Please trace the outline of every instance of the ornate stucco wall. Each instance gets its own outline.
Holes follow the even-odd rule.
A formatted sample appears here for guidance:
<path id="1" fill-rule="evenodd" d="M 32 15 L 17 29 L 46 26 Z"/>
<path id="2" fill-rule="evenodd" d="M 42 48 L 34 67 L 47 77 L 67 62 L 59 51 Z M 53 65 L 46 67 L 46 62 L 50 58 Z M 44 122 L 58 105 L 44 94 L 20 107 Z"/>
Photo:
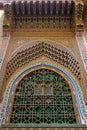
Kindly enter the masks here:
<path id="1" fill-rule="evenodd" d="M 0 41 L 2 41 L 0 44 L 2 43 L 3 47 L 1 50 L 3 55 L 3 62 L 2 67 L 0 71 L 0 102 L 4 101 L 3 100 L 3 99 L 8 82 L 9 84 L 10 79 L 14 77 L 14 75 L 21 73 L 19 72 L 24 68 L 19 67 L 16 71 L 12 73 L 9 77 L 7 81 L 5 77 L 6 75 L 6 68 L 7 64 L 16 54 L 21 52 L 23 50 L 27 48 L 29 48 L 33 46 L 33 42 L 35 42 L 37 45 L 40 42 L 49 43 L 53 46 L 57 48 L 61 46 L 61 48 L 62 48 L 70 52 L 75 58 L 78 61 L 80 69 L 81 77 L 81 78 L 79 81 L 67 67 L 63 69 L 67 70 L 70 75 L 73 75 L 73 76 L 79 84 L 81 88 L 81 92 L 84 98 L 85 103 L 87 106 L 87 74 L 85 70 L 85 69 L 80 52 L 77 42 L 76 37 L 76 32 L 54 32 L 56 31 L 50 32 L 46 32 L 42 30 L 41 32 L 39 31 L 35 32 L 31 30 L 30 32 L 26 32 L 26 28 L 25 31 L 25 32 L 19 30 L 17 31 L 11 30 L 10 34 L 9 31 L 10 26 L 8 26 L 8 30 L 6 30 L 3 32 L 8 34 L 4 34 L 3 39 L 3 41 L 2 38 L 2 30 L 3 26 L 2 17 L 1 20 L 1 26 Z M 83 34 L 87 41 L 87 17 L 84 17 L 85 30 Z M 33 64 L 37 62 L 38 63 L 40 59 L 36 59 L 36 61 L 33 61 Z M 49 59 L 46 59 L 46 60 L 51 62 L 53 63 L 55 62 Z M 86 16 L 87 12 L 84 12 L 84 16 Z M 85 128 L 81 128 L 80 130 L 85 130 Z M 82 0 L 85 2 L 86 2 L 86 0 Z M 4 23 L 5 25 L 5 21 L 4 19 Z M 77 128 L 78 130 L 80 129 L 78 128 Z M 55 63 L 56 65 L 56 60 Z M 4 129 L 3 127 L 2 130 Z M 1 104 L 0 106 L 2 106 Z M 25 128 L 23 129 L 25 130 Z M 73 128 L 71 129 L 73 130 Z M 68 127 L 67 129 L 68 130 Z M 70 130 L 70 127 L 69 129 Z"/>

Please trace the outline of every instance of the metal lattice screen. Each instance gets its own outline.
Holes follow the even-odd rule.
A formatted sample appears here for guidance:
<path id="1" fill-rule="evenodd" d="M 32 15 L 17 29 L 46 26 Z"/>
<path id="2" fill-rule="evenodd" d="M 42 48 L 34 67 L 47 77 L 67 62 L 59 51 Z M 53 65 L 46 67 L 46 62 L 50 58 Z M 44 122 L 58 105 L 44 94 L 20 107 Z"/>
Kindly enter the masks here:
<path id="1" fill-rule="evenodd" d="M 10 123 L 45 123 L 49 124 L 54 123 L 69 123 L 71 124 L 76 123 L 76 119 L 74 109 L 71 91 L 69 86 L 63 77 L 56 73 L 52 71 L 45 69 L 41 69 L 30 73 L 23 78 L 19 83 L 16 90 L 15 95 L 13 107 L 11 115 Z"/>

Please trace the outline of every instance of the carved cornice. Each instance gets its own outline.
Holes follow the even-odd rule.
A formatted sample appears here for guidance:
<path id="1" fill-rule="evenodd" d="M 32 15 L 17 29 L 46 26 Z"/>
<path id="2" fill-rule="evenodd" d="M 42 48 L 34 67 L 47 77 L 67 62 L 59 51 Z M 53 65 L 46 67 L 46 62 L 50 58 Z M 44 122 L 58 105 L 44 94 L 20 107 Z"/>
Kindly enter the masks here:
<path id="1" fill-rule="evenodd" d="M 8 3 L 4 3 L 4 7 L 6 16 L 7 17 L 11 16 L 10 17 L 13 15 L 14 16 L 30 16 L 28 15 L 33 16 L 54 16 L 52 15 L 57 16 L 69 16 L 73 15 L 74 12 L 75 2 L 70 0 L 71 1 L 53 1 L 55 0 L 51 1 L 31 1 L 33 0 L 29 1 L 14 1 L 12 0 L 11 3 L 7 2 Z"/>
<path id="2" fill-rule="evenodd" d="M 58 29 L 62 28 L 63 25 L 65 30 L 67 28 L 75 28 L 75 24 L 76 26 L 76 31 L 83 31 L 84 29 L 83 30 L 84 25 L 83 21 L 83 17 L 84 3 L 83 4 L 82 0 L 63 0 L 53 1 L 55 0 L 50 1 L 46 0 L 42 1 L 30 0 L 32 1 L 26 0 L 28 1 L 22 0 L 23 1 L 15 0 L 8 0 L 3 4 L 4 6 L 5 13 L 5 17 L 8 19 L 12 19 L 12 28 L 28 28 L 27 24 L 28 25 L 30 26 L 29 28 L 35 27 L 33 28 L 39 28 L 39 24 L 40 26 L 40 28 L 47 28 L 51 27 L 49 26 L 50 24 L 52 28 L 57 28 L 57 24 L 59 26 Z"/>
<path id="3" fill-rule="evenodd" d="M 8 19 L 12 19 L 12 26 L 13 30 L 19 28 L 38 28 L 39 30 L 45 28 L 52 28 L 57 29 L 57 31 L 62 29 L 63 30 L 69 29 L 68 31 L 74 31 L 74 29 L 73 29 L 75 25 L 74 24 L 74 18 L 75 2 L 70 0 L 71 1 L 66 0 L 68 1 L 54 1 L 55 0 L 51 1 L 19 1 L 11 1 L 10 4 L 8 0 L 8 4 L 6 3 L 4 4 L 5 16 Z M 50 31 L 52 31 L 51 29 Z"/>

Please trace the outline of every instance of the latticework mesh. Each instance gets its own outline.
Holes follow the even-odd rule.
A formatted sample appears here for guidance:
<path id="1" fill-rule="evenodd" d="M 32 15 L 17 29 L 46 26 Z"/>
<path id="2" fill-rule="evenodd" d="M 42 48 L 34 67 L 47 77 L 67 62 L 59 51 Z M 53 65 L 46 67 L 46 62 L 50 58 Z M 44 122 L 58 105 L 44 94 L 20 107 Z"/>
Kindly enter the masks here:
<path id="1" fill-rule="evenodd" d="M 71 91 L 69 86 L 66 82 L 64 78 L 58 74 L 52 71 L 45 69 L 41 69 L 30 73 L 23 78 L 19 83 L 16 90 L 14 101 L 14 103 L 11 116 L 10 123 L 48 123 L 46 124 L 55 123 L 69 123 L 71 124 L 76 123 L 76 119 L 74 109 Z"/>

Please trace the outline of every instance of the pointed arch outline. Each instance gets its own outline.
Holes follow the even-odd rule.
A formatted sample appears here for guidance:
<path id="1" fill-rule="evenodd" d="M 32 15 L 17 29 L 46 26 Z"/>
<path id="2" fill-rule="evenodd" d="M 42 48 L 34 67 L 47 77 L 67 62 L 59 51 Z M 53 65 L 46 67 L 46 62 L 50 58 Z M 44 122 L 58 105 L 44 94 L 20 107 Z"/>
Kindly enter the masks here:
<path id="1" fill-rule="evenodd" d="M 41 67 L 43 65 L 49 67 L 53 69 L 55 69 L 63 74 L 64 74 L 64 75 L 68 80 L 71 84 L 74 90 L 76 96 L 77 106 L 78 104 L 78 109 L 81 121 L 82 124 L 86 124 L 87 120 L 87 116 L 85 103 L 82 95 L 81 89 L 79 85 L 71 75 L 65 70 L 59 66 L 52 64 L 51 64 L 47 62 L 40 62 L 29 66 L 25 68 L 15 76 L 14 76 L 12 80 L 8 83 L 7 88 L 5 92 L 5 94 L 3 100 L 2 113 L 1 111 L 2 116 L 0 120 L 1 123 L 5 123 L 5 120 L 7 116 L 8 112 L 9 104 L 10 104 L 10 100 L 12 92 L 12 88 L 13 89 L 15 84 L 21 75 L 22 75 L 27 71 L 28 71 L 37 67 Z"/>

